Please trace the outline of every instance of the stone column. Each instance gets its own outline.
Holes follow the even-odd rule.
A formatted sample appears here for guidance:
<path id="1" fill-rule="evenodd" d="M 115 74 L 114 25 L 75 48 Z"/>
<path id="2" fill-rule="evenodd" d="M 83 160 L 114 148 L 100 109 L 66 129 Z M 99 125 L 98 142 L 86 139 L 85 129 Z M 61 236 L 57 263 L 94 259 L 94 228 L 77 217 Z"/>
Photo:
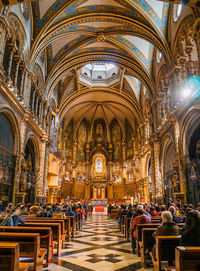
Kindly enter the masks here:
<path id="1" fill-rule="evenodd" d="M 109 143 L 108 148 L 108 156 L 109 160 L 108 163 L 108 180 L 111 181 L 112 181 L 112 168 L 113 164 L 112 161 L 113 151 L 113 147 L 111 143 Z"/>
<path id="2" fill-rule="evenodd" d="M 10 53 L 8 61 L 8 67 L 6 73 L 7 79 L 8 81 L 12 79 L 10 77 L 12 65 L 13 60 L 13 56 L 15 52 L 15 50 L 14 43 L 10 43 L 9 46 Z"/>
<path id="3" fill-rule="evenodd" d="M 44 103 L 42 99 L 42 97 L 40 101 L 40 107 L 39 118 L 39 122 L 42 126 L 43 111 Z"/>
<path id="4" fill-rule="evenodd" d="M 158 136 L 154 134 L 151 139 L 150 145 L 151 153 L 151 170 L 152 188 L 152 198 L 154 202 L 156 202 L 160 199 L 162 198 L 162 185 L 160 173 L 159 157 L 160 155 L 160 142 Z"/>
<path id="5" fill-rule="evenodd" d="M 34 110 L 35 98 L 35 88 L 33 87 L 32 86 L 31 90 L 33 94 L 32 97 L 31 106 L 30 110 L 31 109 L 32 114 L 34 114 Z"/>
<path id="6" fill-rule="evenodd" d="M 34 110 L 35 117 L 37 118 L 38 102 L 38 97 L 39 99 L 38 92 L 36 92 L 35 97 Z"/>
<path id="7" fill-rule="evenodd" d="M 158 138 L 155 138 L 154 145 L 154 160 L 155 176 L 155 200 L 157 201 L 162 198 L 162 185 L 160 173 L 160 163 L 159 159 L 160 153 L 160 142 Z"/>
<path id="8" fill-rule="evenodd" d="M 180 183 L 180 192 L 184 193 L 184 202 L 186 202 L 186 184 L 185 175 L 184 170 L 185 172 L 185 167 L 183 167 L 183 164 L 180 155 L 180 149 L 179 144 L 180 136 L 180 132 L 178 120 L 174 117 L 173 116 L 170 120 L 173 125 L 174 131 L 175 146 L 176 154 L 178 162 L 179 179 Z"/>
<path id="9" fill-rule="evenodd" d="M 24 91 L 24 87 L 26 76 L 26 70 L 24 65 L 21 65 L 20 70 L 21 68 L 21 74 L 20 83 L 19 92 L 19 96 L 21 100 L 25 97 L 23 97 Z"/>
<path id="10" fill-rule="evenodd" d="M 48 139 L 47 135 L 45 134 L 43 134 L 43 135 L 40 142 L 40 164 L 38 174 L 36 190 L 36 197 L 39 198 L 46 198 L 46 187 L 43 186 L 46 186 L 46 180 L 43 179 L 47 176 L 45 176 L 45 172 L 46 154 L 46 143 Z"/>
<path id="11" fill-rule="evenodd" d="M 8 36 L 3 28 L 1 26 L 0 33 L 0 67 L 4 66 L 3 65 L 4 51 L 5 53 L 6 38 L 7 40 Z"/>
<path id="12" fill-rule="evenodd" d="M 90 158 L 90 145 L 88 142 L 86 145 L 86 172 L 88 181 L 89 181 L 91 177 L 90 174 L 91 176 L 90 171 L 90 160 L 89 162 Z"/>
<path id="13" fill-rule="evenodd" d="M 123 161 L 126 161 L 126 146 L 125 139 L 123 139 L 122 142 L 122 157 Z"/>
<path id="14" fill-rule="evenodd" d="M 46 143 L 45 158 L 44 173 L 44 179 L 43 184 L 44 190 L 44 194 L 47 195 L 48 191 L 48 179 L 47 181 L 48 174 L 49 158 L 50 149 L 49 138 L 46 134 L 45 137 Z"/>
<path id="15" fill-rule="evenodd" d="M 47 104 L 45 100 L 43 103 L 43 107 L 42 118 L 42 128 L 45 129 L 45 118 L 46 108 Z"/>
<path id="16" fill-rule="evenodd" d="M 132 140 L 133 154 L 133 158 L 135 154 L 135 137 L 133 137 Z"/>
<path id="17" fill-rule="evenodd" d="M 16 66 L 15 64 L 15 67 L 14 78 L 13 83 L 14 87 L 17 87 L 17 81 L 18 77 L 19 69 L 20 62 L 21 60 L 19 55 L 15 55 L 14 57 Z"/>
<path id="18" fill-rule="evenodd" d="M 77 159 L 77 149 L 78 145 L 76 137 L 75 140 L 73 144 L 73 160 L 76 161 Z"/>

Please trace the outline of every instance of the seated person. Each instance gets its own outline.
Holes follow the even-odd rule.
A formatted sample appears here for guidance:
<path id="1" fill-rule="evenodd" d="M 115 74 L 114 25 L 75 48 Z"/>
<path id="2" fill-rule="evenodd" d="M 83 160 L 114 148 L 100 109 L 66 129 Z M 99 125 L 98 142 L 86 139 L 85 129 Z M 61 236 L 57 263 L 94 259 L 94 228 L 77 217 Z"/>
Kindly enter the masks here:
<path id="1" fill-rule="evenodd" d="M 12 221 L 10 226 L 18 226 L 20 222 L 20 224 L 25 224 L 25 220 L 20 214 L 20 210 L 16 208 L 13 208 L 12 211 L 12 216 L 11 214 Z"/>
<path id="2" fill-rule="evenodd" d="M 30 208 L 30 214 L 37 214 L 39 211 L 39 207 L 35 205 L 31 207 Z"/>
<path id="3" fill-rule="evenodd" d="M 22 215 L 28 215 L 29 213 L 27 210 L 26 206 L 22 204 L 22 206 L 21 204 L 19 209 L 20 211 L 21 216 Z"/>
<path id="4" fill-rule="evenodd" d="M 36 215 L 36 217 L 52 217 L 53 213 L 52 211 L 52 207 L 49 205 L 45 206 L 44 206 L 42 211 L 39 211 Z"/>
<path id="5" fill-rule="evenodd" d="M 135 227 L 139 224 L 142 224 L 151 223 L 151 221 L 149 217 L 150 216 L 145 215 L 144 211 L 141 207 L 140 209 L 137 209 L 137 216 L 131 221 L 132 237 L 132 253 L 135 253 L 136 245 L 137 231 L 137 227 Z"/>
<path id="6" fill-rule="evenodd" d="M 69 205 L 68 207 L 67 205 L 66 210 L 63 210 L 66 217 L 67 216 L 74 216 L 75 218 L 75 214 L 71 209 Z"/>
<path id="7" fill-rule="evenodd" d="M 186 246 L 200 246 L 200 212 L 196 210 L 193 210 L 188 212 L 186 218 L 186 222 L 181 239 L 181 245 Z"/>
<path id="8" fill-rule="evenodd" d="M 176 212 L 176 210 L 174 206 L 170 206 L 168 210 L 169 211 L 171 212 L 172 216 L 172 220 L 176 223 L 180 223 L 180 217 L 175 214 Z"/>
<path id="9" fill-rule="evenodd" d="M 176 223 L 172 221 L 173 218 L 171 212 L 167 211 L 163 211 L 161 216 L 162 222 L 161 226 L 158 227 L 156 231 L 155 231 L 153 235 L 154 237 L 158 236 L 169 235 L 174 236 L 178 236 L 180 234 L 180 230 L 178 226 L 176 226 Z"/>
<path id="10" fill-rule="evenodd" d="M 166 212 L 166 205 L 161 205 L 160 212 L 158 214 L 160 217 L 165 210 Z"/>
<path id="11" fill-rule="evenodd" d="M 154 232 L 153 237 L 156 238 L 156 236 L 177 236 L 180 234 L 180 230 L 179 228 L 173 220 L 172 222 L 173 218 L 172 213 L 169 211 L 164 211 L 161 216 L 162 220 L 162 225 L 158 227 L 156 231 Z M 169 266 L 173 266 L 174 255 L 172 250 L 168 249 L 168 247 L 164 247 L 163 250 L 163 255 L 166 255 L 168 259 L 168 264 Z M 155 245 L 153 248 L 153 253 L 155 259 Z"/>
<path id="12" fill-rule="evenodd" d="M 149 214 L 152 216 L 158 216 L 158 212 L 156 210 L 155 206 L 151 206 L 150 209 Z"/>

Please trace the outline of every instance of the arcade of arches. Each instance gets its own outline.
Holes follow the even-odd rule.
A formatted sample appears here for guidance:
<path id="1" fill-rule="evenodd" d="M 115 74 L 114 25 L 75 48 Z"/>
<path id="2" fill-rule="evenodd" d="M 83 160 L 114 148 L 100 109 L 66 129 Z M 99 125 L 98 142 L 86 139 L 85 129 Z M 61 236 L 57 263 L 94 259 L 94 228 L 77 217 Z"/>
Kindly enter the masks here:
<path id="1" fill-rule="evenodd" d="M 178 4 L 179 0 L 173 2 L 150 0 L 137 1 L 133 0 L 73 0 L 67 1 L 44 0 L 27 2 L 5 7 L 0 9 L 0 198 L 1 204 L 25 202 L 63 202 L 68 196 L 72 199 L 103 200 L 129 200 L 132 196 L 135 201 L 150 202 L 157 202 L 163 199 L 167 202 L 169 198 L 178 199 L 195 204 L 200 201 L 200 40 L 200 11 L 198 7 Z"/>

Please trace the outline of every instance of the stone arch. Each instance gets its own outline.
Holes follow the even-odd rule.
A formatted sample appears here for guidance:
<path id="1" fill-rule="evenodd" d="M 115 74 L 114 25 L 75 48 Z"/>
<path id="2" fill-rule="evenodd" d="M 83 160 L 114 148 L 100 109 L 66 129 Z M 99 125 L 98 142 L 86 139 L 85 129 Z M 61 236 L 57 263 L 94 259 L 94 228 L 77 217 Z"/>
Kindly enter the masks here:
<path id="1" fill-rule="evenodd" d="M 165 160 L 169 150 L 172 148 L 174 148 L 174 152 L 176 152 L 175 149 L 175 145 L 174 141 L 173 136 L 171 133 L 167 133 L 163 139 L 161 143 L 162 149 L 161 147 L 160 158 L 160 163 L 161 175 L 164 176 L 164 170 L 165 164 Z"/>
<path id="2" fill-rule="evenodd" d="M 19 156 L 20 154 L 20 133 L 19 124 L 14 112 L 6 105 L 0 105 L 0 114 L 4 114 L 9 120 L 13 129 L 13 132 L 15 136 L 14 139 L 14 155 Z"/>
<path id="3" fill-rule="evenodd" d="M 11 39 L 15 44 L 19 53 L 22 54 L 22 51 L 24 51 L 24 54 L 28 53 L 28 50 L 25 50 L 25 42 L 27 42 L 26 32 L 23 25 L 17 15 L 13 13 L 10 13 L 8 17 L 8 21 L 10 26 L 11 38 Z M 28 56 L 28 58 L 27 61 L 29 58 Z"/>
<path id="4" fill-rule="evenodd" d="M 35 153 L 35 168 L 38 169 L 39 169 L 40 165 L 40 150 L 39 145 L 40 143 L 36 136 L 35 136 L 33 132 L 29 132 L 26 136 L 24 144 L 24 152 L 26 147 L 26 146 L 29 140 L 32 141 L 34 147 Z"/>
<path id="5" fill-rule="evenodd" d="M 172 134 L 170 133 L 169 133 L 163 138 L 162 142 L 164 143 L 160 144 L 164 147 L 161 149 L 160 162 L 161 177 L 162 179 L 162 185 L 164 189 L 163 193 L 164 195 L 165 201 L 168 205 L 169 199 L 170 198 L 174 199 L 176 198 L 176 194 L 174 193 L 179 193 L 180 191 L 180 182 L 177 157 L 175 146 L 175 145 Z"/>
<path id="6" fill-rule="evenodd" d="M 197 106 L 193 106 L 186 114 L 183 120 L 180 130 L 180 150 L 181 156 L 188 156 L 188 148 L 190 140 L 191 137 L 194 131 L 198 126 L 200 123 L 200 117 L 199 119 L 200 111 L 200 105 L 195 105 Z"/>
<path id="7" fill-rule="evenodd" d="M 186 61 L 193 61 L 198 58 L 196 43 L 193 37 L 194 31 L 193 33 L 194 20 L 193 16 L 190 15 L 185 18 L 184 18 L 180 24 L 176 33 L 173 45 L 172 55 L 172 59 L 175 65 L 176 64 L 180 64 L 180 57 L 186 57 Z M 190 60 L 186 54 L 186 46 L 187 48 L 187 52 L 191 54 L 191 58 Z"/>
<path id="8" fill-rule="evenodd" d="M 146 153 L 145 158 L 145 168 L 144 172 L 145 176 L 143 177 L 148 177 L 149 175 L 149 164 L 151 160 L 151 155 L 150 151 Z"/>
<path id="9" fill-rule="evenodd" d="M 39 181 L 38 177 L 38 173 L 40 165 L 39 157 L 40 155 L 39 149 L 39 145 L 37 139 L 33 133 L 29 132 L 26 137 L 24 147 L 24 158 L 22 162 L 21 174 L 19 187 L 20 191 L 25 193 L 25 203 L 29 203 L 27 202 L 33 203 L 35 202 L 36 194 L 37 184 Z"/>
<path id="10" fill-rule="evenodd" d="M 37 87 L 39 88 L 40 93 L 44 98 L 45 85 L 43 73 L 41 67 L 37 64 L 36 63 L 33 70 L 36 82 Z"/>

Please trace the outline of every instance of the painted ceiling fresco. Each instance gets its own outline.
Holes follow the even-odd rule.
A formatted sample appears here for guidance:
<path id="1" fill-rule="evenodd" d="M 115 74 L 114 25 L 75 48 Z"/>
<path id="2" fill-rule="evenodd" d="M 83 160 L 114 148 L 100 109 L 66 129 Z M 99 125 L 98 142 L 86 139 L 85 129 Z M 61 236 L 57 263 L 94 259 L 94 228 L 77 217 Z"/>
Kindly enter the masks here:
<path id="1" fill-rule="evenodd" d="M 113 63 L 118 66 L 120 71 L 118 80 L 113 80 L 113 89 L 119 91 L 123 91 L 138 103 L 140 95 L 141 83 L 147 88 L 144 83 L 153 86 L 152 69 L 152 61 L 155 50 L 159 50 L 165 58 L 169 55 L 169 48 L 166 39 L 166 28 L 168 17 L 169 7 L 168 3 L 156 0 L 71 0 L 67 1 L 61 0 L 44 0 L 32 3 L 34 18 L 34 37 L 30 56 L 32 65 L 37 62 L 38 57 L 44 52 L 47 60 L 46 97 L 50 97 L 51 93 L 59 82 L 67 82 L 59 94 L 61 105 L 65 99 L 71 95 L 77 86 L 77 82 L 79 81 L 78 89 L 84 90 L 86 86 L 81 81 L 79 77 L 81 68 L 85 65 L 92 63 Z"/>

